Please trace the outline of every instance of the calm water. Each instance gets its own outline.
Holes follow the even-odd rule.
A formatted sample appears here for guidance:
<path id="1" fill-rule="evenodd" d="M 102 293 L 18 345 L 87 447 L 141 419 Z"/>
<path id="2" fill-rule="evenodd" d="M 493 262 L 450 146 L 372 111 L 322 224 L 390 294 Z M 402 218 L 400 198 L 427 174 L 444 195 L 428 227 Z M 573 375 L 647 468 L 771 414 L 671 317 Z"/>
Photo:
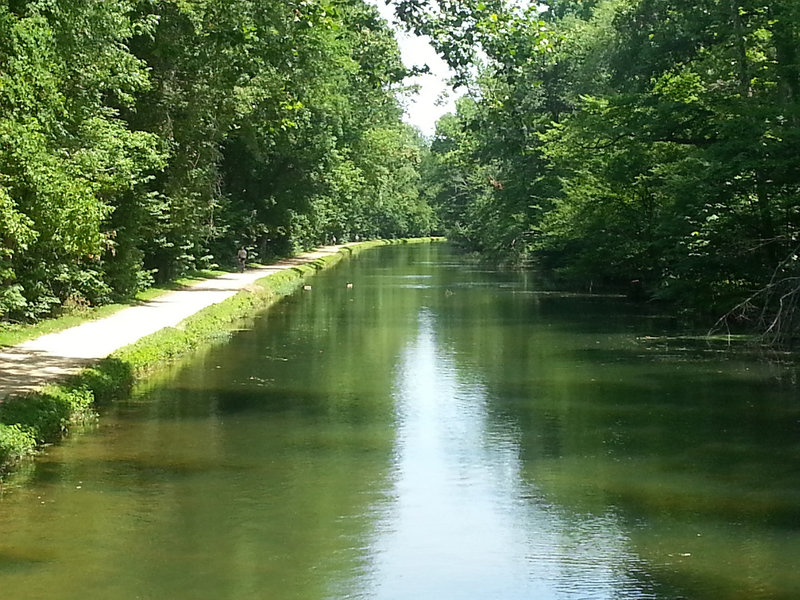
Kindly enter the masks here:
<path id="1" fill-rule="evenodd" d="M 668 322 L 642 314 L 622 301 L 539 293 L 533 279 L 476 268 L 442 245 L 375 249 L 313 278 L 313 288 L 287 299 L 225 343 L 140 387 L 132 398 L 106 409 L 97 428 L 77 434 L 6 484 L 0 497 L 0 599 L 76 599 L 460 600 L 641 599 L 800 599 L 800 396 L 791 370 L 641 339 L 663 334 Z"/>

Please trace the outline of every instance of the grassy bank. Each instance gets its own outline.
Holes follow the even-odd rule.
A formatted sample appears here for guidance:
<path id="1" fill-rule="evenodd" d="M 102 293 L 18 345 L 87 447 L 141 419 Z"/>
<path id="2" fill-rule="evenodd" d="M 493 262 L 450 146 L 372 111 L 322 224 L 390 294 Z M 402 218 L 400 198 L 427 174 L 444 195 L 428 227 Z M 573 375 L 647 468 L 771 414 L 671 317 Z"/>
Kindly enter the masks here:
<path id="1" fill-rule="evenodd" d="M 165 364 L 205 346 L 227 340 L 230 333 L 245 318 L 268 307 L 296 290 L 305 279 L 347 257 L 378 246 L 403 243 L 429 243 L 442 238 L 419 238 L 404 240 L 377 240 L 346 247 L 334 254 L 266 276 L 225 301 L 202 310 L 173 328 L 165 328 L 115 352 L 94 366 L 59 384 L 47 386 L 35 394 L 6 398 L 0 405 L 0 474 L 21 459 L 32 454 L 42 445 L 56 441 L 67 432 L 72 425 L 96 418 L 95 406 L 128 392 L 133 382 Z"/>

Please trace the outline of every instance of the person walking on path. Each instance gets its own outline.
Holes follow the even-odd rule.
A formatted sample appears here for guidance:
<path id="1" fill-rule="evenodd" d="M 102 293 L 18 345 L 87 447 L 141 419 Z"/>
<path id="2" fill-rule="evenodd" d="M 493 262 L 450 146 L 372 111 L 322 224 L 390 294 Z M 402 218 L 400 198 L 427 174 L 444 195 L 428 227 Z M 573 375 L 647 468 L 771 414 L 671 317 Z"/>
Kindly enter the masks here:
<path id="1" fill-rule="evenodd" d="M 243 272 L 245 268 L 247 256 L 247 251 L 244 246 L 241 246 L 237 253 L 237 257 L 239 269 L 240 272 Z"/>

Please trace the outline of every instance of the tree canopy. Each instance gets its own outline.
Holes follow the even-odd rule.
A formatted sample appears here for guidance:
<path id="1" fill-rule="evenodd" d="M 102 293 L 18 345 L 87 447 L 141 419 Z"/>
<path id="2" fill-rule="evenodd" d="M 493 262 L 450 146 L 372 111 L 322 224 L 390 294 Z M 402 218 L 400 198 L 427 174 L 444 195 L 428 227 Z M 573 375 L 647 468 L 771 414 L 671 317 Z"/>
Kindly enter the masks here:
<path id="1" fill-rule="evenodd" d="M 233 263 L 237 246 L 244 245 L 259 258 L 282 255 L 336 239 L 427 234 L 435 226 L 433 213 L 416 192 L 422 143 L 418 133 L 402 122 L 398 96 L 406 75 L 392 31 L 374 7 L 361 0 L 290 0 L 270 3 L 253 0 L 13 0 L 0 5 L 0 320 L 34 320 L 73 305 L 96 304 L 130 297 L 156 280 L 167 280 L 197 267 Z"/>
<path id="2" fill-rule="evenodd" d="M 769 341 L 787 342 L 798 337 L 800 286 L 798 250 L 800 231 L 800 5 L 790 0 L 711 0 L 688 4 L 675 0 L 551 0 L 545 7 L 521 9 L 517 2 L 420 2 L 399 0 L 396 13 L 414 30 L 428 34 L 470 91 L 453 115 L 441 120 L 432 144 L 426 192 L 442 211 L 451 237 L 503 259 L 533 263 L 584 285 L 630 287 L 693 312 L 726 315 L 721 323 L 745 322 L 755 326 Z"/>
<path id="3" fill-rule="evenodd" d="M 749 323 L 772 342 L 796 340 L 800 326 L 800 62 L 800 6 L 792 0 L 700 0 L 689 6 L 677 0 L 552 0 L 545 4 L 506 0 L 389 0 L 408 29 L 426 36 L 456 72 L 455 83 L 468 91 L 453 114 L 442 119 L 430 144 L 403 122 L 398 96 L 406 75 L 392 31 L 367 0 L 104 0 L 11 0 L 0 7 L 0 320 L 33 320 L 71 306 L 128 298 L 156 280 L 167 280 L 197 267 L 231 263 L 240 244 L 263 259 L 334 240 L 429 233 L 442 223 L 451 238 L 497 259 L 537 266 L 586 287 L 628 288 L 687 310 L 725 316 L 719 324 Z"/>

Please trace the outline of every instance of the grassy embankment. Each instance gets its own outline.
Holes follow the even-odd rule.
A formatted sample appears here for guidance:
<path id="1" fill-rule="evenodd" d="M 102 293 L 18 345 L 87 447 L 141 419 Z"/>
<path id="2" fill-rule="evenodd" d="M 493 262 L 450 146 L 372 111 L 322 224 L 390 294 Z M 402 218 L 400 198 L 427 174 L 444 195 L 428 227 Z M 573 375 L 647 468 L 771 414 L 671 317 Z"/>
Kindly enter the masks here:
<path id="1" fill-rule="evenodd" d="M 110 400 L 127 392 L 134 381 L 162 365 L 204 346 L 224 339 L 240 320 L 271 305 L 297 289 L 307 277 L 338 262 L 343 258 L 374 247 L 396 243 L 416 243 L 437 241 L 442 238 L 418 238 L 407 240 L 375 240 L 344 248 L 338 253 L 264 277 L 227 300 L 204 309 L 183 321 L 178 327 L 163 329 L 115 352 L 109 357 L 62 383 L 47 386 L 37 393 L 4 399 L 0 406 L 0 474 L 21 459 L 32 454 L 43 444 L 54 442 L 66 433 L 71 425 L 96 418 L 95 405 Z"/>

